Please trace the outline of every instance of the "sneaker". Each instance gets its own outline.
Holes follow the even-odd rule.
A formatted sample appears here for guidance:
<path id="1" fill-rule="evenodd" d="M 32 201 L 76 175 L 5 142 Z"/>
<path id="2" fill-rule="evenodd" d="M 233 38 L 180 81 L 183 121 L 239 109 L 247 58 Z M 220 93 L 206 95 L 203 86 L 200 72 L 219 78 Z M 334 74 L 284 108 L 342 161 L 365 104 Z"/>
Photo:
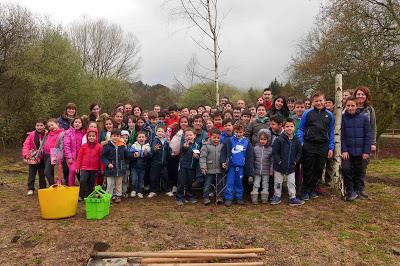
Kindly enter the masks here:
<path id="1" fill-rule="evenodd" d="M 276 196 L 274 195 L 270 204 L 273 205 L 277 205 L 281 203 L 281 197 Z"/>
<path id="2" fill-rule="evenodd" d="M 208 198 L 204 198 L 203 201 L 204 205 L 206 205 L 206 206 L 210 204 L 211 202 L 212 201 Z"/>
<path id="3" fill-rule="evenodd" d="M 209 197 L 214 197 L 214 193 L 209 193 Z"/>
<path id="4" fill-rule="evenodd" d="M 187 201 L 187 202 L 193 204 L 197 203 L 197 200 L 193 198 L 188 200 Z"/>
<path id="5" fill-rule="evenodd" d="M 34 193 L 34 191 L 32 190 L 28 190 L 27 195 L 33 195 Z"/>
<path id="6" fill-rule="evenodd" d="M 245 205 L 245 202 L 241 199 L 239 200 L 237 200 L 237 204 L 240 205 Z"/>
<path id="7" fill-rule="evenodd" d="M 121 201 L 121 197 L 115 197 L 114 202 L 116 203 L 120 203 Z"/>
<path id="8" fill-rule="evenodd" d="M 358 197 L 358 199 L 364 200 L 369 198 L 369 196 L 363 191 L 359 191 L 358 193 L 357 191 Z"/>
<path id="9" fill-rule="evenodd" d="M 225 202 L 225 206 L 228 207 L 232 206 L 232 201 L 230 200 L 226 200 Z"/>
<path id="10" fill-rule="evenodd" d="M 305 201 L 306 201 L 310 200 L 310 196 L 309 193 L 305 192 L 303 192 L 301 196 L 301 199 Z"/>
<path id="11" fill-rule="evenodd" d="M 171 191 L 169 192 L 167 192 L 166 195 L 170 197 L 173 197 L 174 195 L 175 194 Z"/>
<path id="12" fill-rule="evenodd" d="M 222 197 L 218 197 L 216 201 L 217 204 L 221 204 L 225 202 L 224 201 Z"/>
<path id="13" fill-rule="evenodd" d="M 137 193 L 137 197 L 141 199 L 143 198 L 143 194 L 141 193 Z"/>
<path id="14" fill-rule="evenodd" d="M 304 201 L 299 199 L 295 197 L 296 198 L 291 198 L 290 201 L 289 205 L 292 206 L 297 206 L 302 205 L 306 202 Z"/>
<path id="15" fill-rule="evenodd" d="M 184 206 L 184 202 L 179 200 L 178 199 L 177 204 L 178 206 L 183 207 Z"/>
<path id="16" fill-rule="evenodd" d="M 318 193 L 314 191 L 312 192 L 311 192 L 309 196 L 311 198 L 309 199 L 314 199 L 319 197 Z"/>
<path id="17" fill-rule="evenodd" d="M 149 198 L 153 198 L 154 197 L 158 195 L 154 192 L 150 192 L 147 197 Z"/>
<path id="18" fill-rule="evenodd" d="M 176 193 L 177 192 L 177 188 L 178 187 L 174 186 L 172 188 L 172 193 Z"/>
<path id="19" fill-rule="evenodd" d="M 132 191 L 130 194 L 131 199 L 132 198 L 136 197 L 136 191 Z"/>
<path id="20" fill-rule="evenodd" d="M 354 191 L 350 193 L 348 193 L 347 197 L 346 195 L 346 200 L 351 202 L 352 201 L 353 201 L 360 196 L 355 192 Z"/>

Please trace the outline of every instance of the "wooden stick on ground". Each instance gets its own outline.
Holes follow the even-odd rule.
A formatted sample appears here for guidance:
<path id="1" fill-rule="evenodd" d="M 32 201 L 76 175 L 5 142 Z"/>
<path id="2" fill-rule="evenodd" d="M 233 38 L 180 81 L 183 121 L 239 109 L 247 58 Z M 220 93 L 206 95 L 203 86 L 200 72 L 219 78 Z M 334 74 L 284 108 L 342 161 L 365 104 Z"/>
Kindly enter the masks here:
<path id="1" fill-rule="evenodd" d="M 263 248 L 247 248 L 243 249 L 209 249 L 189 250 L 167 250 L 162 252 L 170 252 L 189 253 L 232 253 L 236 254 L 247 253 L 261 253 L 265 252 L 265 249 Z"/>
<path id="2" fill-rule="evenodd" d="M 160 252 L 156 253 L 146 252 L 93 252 L 91 255 L 92 258 L 118 258 L 131 257 L 154 258 L 198 258 L 219 259 L 219 258 L 224 259 L 247 258 L 256 258 L 258 257 L 256 253 L 232 254 L 208 253 L 190 253 L 168 252 Z"/>
<path id="3" fill-rule="evenodd" d="M 185 263 L 192 262 L 208 262 L 212 260 L 213 259 L 201 258 L 144 258 L 139 260 L 141 264 L 158 263 L 180 263 L 187 262 Z"/>
<path id="4" fill-rule="evenodd" d="M 265 264 L 262 262 L 231 262 L 229 263 L 185 263 L 165 264 L 156 264 L 158 263 L 150 264 L 143 264 L 141 265 L 152 266 L 209 266 L 207 265 L 214 266 L 262 266 Z"/>

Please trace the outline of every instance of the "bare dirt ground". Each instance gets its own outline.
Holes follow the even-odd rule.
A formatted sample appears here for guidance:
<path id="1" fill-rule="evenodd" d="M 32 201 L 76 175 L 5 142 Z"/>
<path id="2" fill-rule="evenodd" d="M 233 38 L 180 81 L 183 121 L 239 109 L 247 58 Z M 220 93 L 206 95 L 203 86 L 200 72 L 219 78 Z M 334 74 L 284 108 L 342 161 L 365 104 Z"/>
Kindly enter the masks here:
<path id="1" fill-rule="evenodd" d="M 400 178 L 400 160 L 396 159 L 373 161 L 369 167 L 369 174 L 374 177 L 367 185 L 366 190 L 370 196 L 370 200 L 350 202 L 343 202 L 333 189 L 329 189 L 325 195 L 300 207 L 290 207 L 286 198 L 279 206 L 263 205 L 254 206 L 248 203 L 244 206 L 235 205 L 231 208 L 210 206 L 206 207 L 199 203 L 181 208 L 177 207 L 173 199 L 163 196 L 152 199 L 127 199 L 118 205 L 112 204 L 109 217 L 99 221 L 89 221 L 85 219 L 84 203 L 79 203 L 78 212 L 75 217 L 58 220 L 41 220 L 37 195 L 26 197 L 26 167 L 15 158 L 0 156 L 0 218 L 0 265 L 83 265 L 87 260 L 94 246 L 108 248 L 109 251 L 150 251 L 168 249 L 263 247 L 268 251 L 261 257 L 267 265 L 400 265 L 400 258 L 394 250 L 400 248 L 400 186 L 382 181 L 386 177 L 397 182 Z"/>

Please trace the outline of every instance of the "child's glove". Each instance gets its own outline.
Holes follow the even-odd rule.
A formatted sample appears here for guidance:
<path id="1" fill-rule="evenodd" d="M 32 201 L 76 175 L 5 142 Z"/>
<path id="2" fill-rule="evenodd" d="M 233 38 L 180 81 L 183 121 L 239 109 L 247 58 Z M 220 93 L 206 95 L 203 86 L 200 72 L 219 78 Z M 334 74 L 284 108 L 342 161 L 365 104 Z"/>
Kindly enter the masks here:
<path id="1" fill-rule="evenodd" d="M 252 176 L 249 176 L 248 179 L 248 183 L 251 184 L 253 183 L 254 179 Z"/>

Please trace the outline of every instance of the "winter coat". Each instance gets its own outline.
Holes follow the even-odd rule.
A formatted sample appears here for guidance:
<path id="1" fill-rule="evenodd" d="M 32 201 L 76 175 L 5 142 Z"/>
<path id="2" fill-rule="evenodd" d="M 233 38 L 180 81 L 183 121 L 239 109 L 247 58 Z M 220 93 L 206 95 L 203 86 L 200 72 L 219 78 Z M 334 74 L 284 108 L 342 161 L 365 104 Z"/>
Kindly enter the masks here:
<path id="1" fill-rule="evenodd" d="M 289 175 L 295 171 L 295 167 L 300 161 L 301 157 L 302 147 L 299 140 L 296 136 L 293 136 L 293 139 L 289 139 L 288 135 L 285 133 L 283 133 L 275 140 L 272 146 L 273 162 L 274 171 L 276 171 L 286 175 Z"/>
<path id="2" fill-rule="evenodd" d="M 82 145 L 80 149 L 79 150 L 77 159 L 76 164 L 76 169 L 83 170 L 104 170 L 104 166 L 101 162 L 102 149 L 103 149 L 102 145 L 98 142 L 98 134 L 97 129 L 88 129 L 87 133 L 94 132 L 96 133 L 96 139 L 94 143 L 91 143 L 86 140 L 86 143 Z M 87 139 L 87 134 L 86 137 Z"/>
<path id="3" fill-rule="evenodd" d="M 26 134 L 28 135 L 23 144 L 22 150 L 22 154 L 23 158 L 29 158 L 31 154 L 31 151 L 36 151 L 38 150 L 40 146 L 40 142 L 43 141 L 45 135 L 45 131 L 41 134 L 37 133 L 37 131 L 32 131 Z"/>
<path id="4" fill-rule="evenodd" d="M 223 149 L 223 144 L 219 143 L 218 145 L 214 145 L 211 141 L 212 140 L 205 140 L 202 145 L 201 150 L 200 157 L 199 161 L 201 170 L 202 169 L 207 169 L 207 174 L 218 174 L 223 172 L 220 161 L 221 153 L 222 147 Z"/>
<path id="5" fill-rule="evenodd" d="M 360 113 L 364 115 L 369 119 L 371 130 L 371 143 L 375 145 L 376 145 L 377 126 L 376 125 L 376 116 L 374 108 L 372 106 L 368 106 L 364 108 L 359 108 Z"/>
<path id="6" fill-rule="evenodd" d="M 267 117 L 263 117 L 265 118 L 261 119 L 257 117 L 256 119 L 250 122 L 246 128 L 245 132 L 245 136 L 251 140 L 251 144 L 254 146 L 257 142 L 258 144 L 258 132 L 262 129 L 268 129 L 270 124 L 269 118 Z"/>
<path id="7" fill-rule="evenodd" d="M 167 165 L 167 160 L 170 156 L 171 154 L 171 150 L 169 146 L 169 143 L 164 139 L 163 143 L 159 138 L 155 138 L 152 144 L 151 145 L 151 155 L 152 153 L 151 162 L 151 166 L 154 167 L 163 167 Z M 156 149 L 157 144 L 161 145 L 160 146 L 160 149 Z"/>
<path id="8" fill-rule="evenodd" d="M 47 133 L 47 137 L 43 146 L 43 153 L 49 155 L 52 148 L 58 148 L 61 150 L 63 150 L 63 142 L 64 130 L 65 129 L 61 128 L 55 131 L 50 131 Z"/>
<path id="9" fill-rule="evenodd" d="M 221 155 L 220 160 L 221 163 L 227 163 L 229 167 L 244 167 L 244 172 L 245 176 L 254 176 L 254 168 L 253 147 L 247 137 L 242 137 L 239 141 L 235 135 L 228 139 L 225 143 L 221 151 Z"/>
<path id="10" fill-rule="evenodd" d="M 194 143 L 191 143 L 188 148 L 184 147 L 184 145 L 183 143 L 181 147 L 180 162 L 180 168 L 191 169 L 196 169 L 196 168 L 198 165 L 198 159 L 195 159 L 193 156 L 194 150 L 196 150 L 200 151 L 199 143 L 198 145 L 195 141 Z"/>
<path id="11" fill-rule="evenodd" d="M 333 151 L 334 147 L 334 128 L 335 120 L 333 114 L 325 108 L 321 110 L 314 108 L 310 108 L 305 111 L 301 119 L 298 129 L 297 136 L 299 139 L 301 144 L 304 144 L 304 148 L 308 150 L 316 150 L 313 152 L 319 153 L 324 156 L 328 153 L 328 149 Z"/>
<path id="12" fill-rule="evenodd" d="M 126 164 L 125 159 L 128 158 L 128 152 L 125 145 L 121 144 L 115 144 L 111 141 L 110 141 L 105 145 L 103 146 L 102 155 L 102 163 L 104 164 L 105 168 L 105 175 L 108 177 L 113 177 L 124 176 L 126 173 L 126 168 L 127 168 Z M 113 168 L 111 170 L 108 166 L 110 163 L 113 164 Z"/>
<path id="13" fill-rule="evenodd" d="M 58 116 L 57 121 L 61 128 L 65 129 L 63 130 L 68 130 L 71 126 L 72 119 L 70 119 L 64 115 L 63 115 L 59 117 Z"/>
<path id="14" fill-rule="evenodd" d="M 269 131 L 267 131 L 268 139 L 268 143 L 264 146 L 263 146 L 258 143 L 254 148 L 254 174 L 262 176 L 266 175 L 268 176 L 269 175 L 272 168 L 272 146 L 270 145 L 271 141 L 271 135 Z"/>
<path id="15" fill-rule="evenodd" d="M 81 129 L 82 130 L 77 130 L 73 128 L 71 128 L 66 131 L 65 130 L 64 139 L 64 155 L 66 159 L 71 159 L 75 160 L 77 158 L 79 150 L 82 144 L 82 140 L 85 135 L 85 130 Z"/>
<path id="16" fill-rule="evenodd" d="M 228 139 L 232 136 L 228 136 L 226 132 L 224 131 L 223 130 L 220 136 L 220 143 L 223 144 L 228 140 L 226 139 Z"/>
<path id="17" fill-rule="evenodd" d="M 136 141 L 130 148 L 129 151 L 129 158 L 131 162 L 130 166 L 132 167 L 130 168 L 141 169 L 145 169 L 146 167 L 148 158 L 151 157 L 151 149 L 150 144 L 147 143 L 143 144 L 143 145 Z M 135 151 L 139 153 L 139 157 L 135 158 L 134 159 L 134 155 Z M 143 152 L 147 150 L 147 155 Z"/>
<path id="18" fill-rule="evenodd" d="M 356 114 L 352 115 L 346 112 L 342 115 L 341 134 L 341 152 L 347 152 L 353 156 L 360 156 L 364 153 L 366 154 L 370 154 L 371 150 L 372 133 L 371 129 L 370 122 L 367 116 L 358 112 Z"/>

